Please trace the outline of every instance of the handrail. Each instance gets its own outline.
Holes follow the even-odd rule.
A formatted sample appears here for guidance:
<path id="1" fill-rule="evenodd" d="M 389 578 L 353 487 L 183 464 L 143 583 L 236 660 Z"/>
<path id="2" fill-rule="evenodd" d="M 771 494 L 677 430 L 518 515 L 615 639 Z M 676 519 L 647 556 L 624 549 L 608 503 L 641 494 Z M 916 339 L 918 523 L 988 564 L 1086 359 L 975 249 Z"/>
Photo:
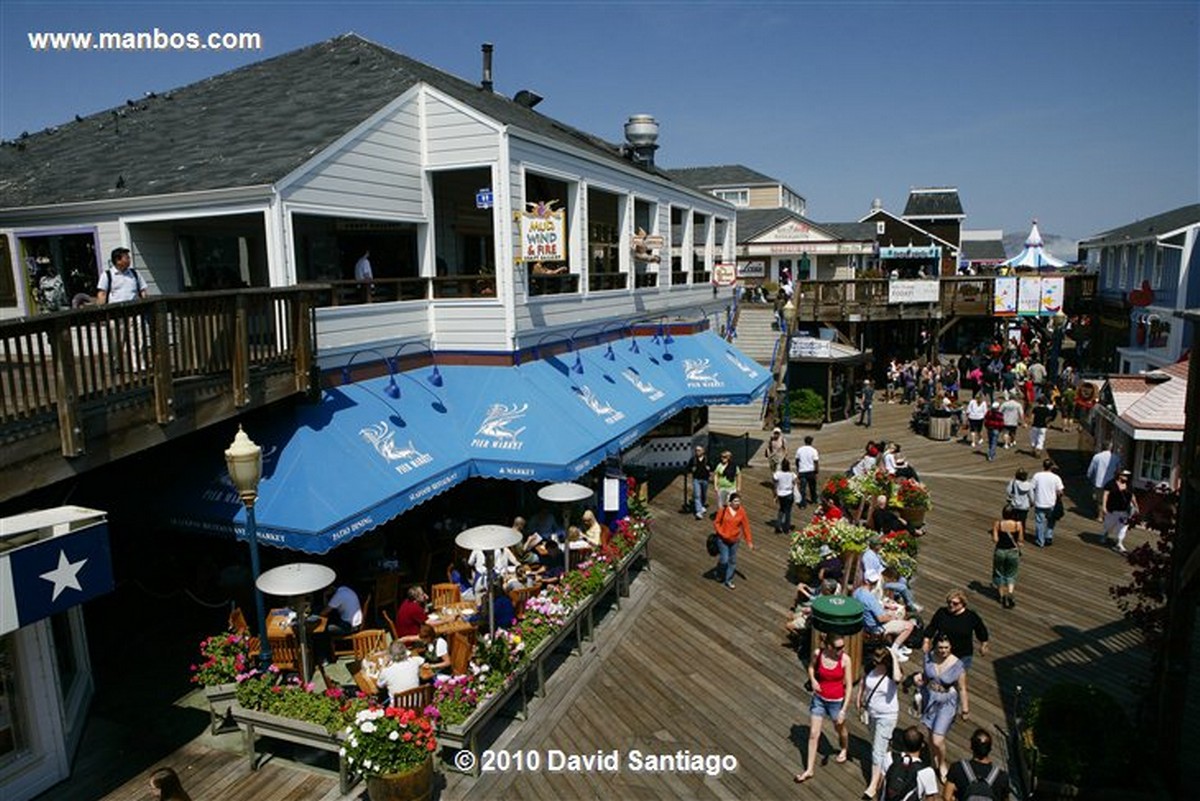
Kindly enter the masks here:
<path id="1" fill-rule="evenodd" d="M 295 392 L 307 391 L 315 352 L 312 311 L 319 297 L 329 291 L 327 285 L 188 293 L 59 312 L 0 322 L 0 430 L 14 431 L 26 427 L 41 427 L 57 417 L 63 456 L 78 456 L 85 450 L 82 421 L 86 411 L 138 396 L 152 395 L 155 421 L 161 425 L 174 420 L 174 390 L 179 381 L 224 378 L 236 408 L 249 405 L 252 372 L 292 373 Z"/>

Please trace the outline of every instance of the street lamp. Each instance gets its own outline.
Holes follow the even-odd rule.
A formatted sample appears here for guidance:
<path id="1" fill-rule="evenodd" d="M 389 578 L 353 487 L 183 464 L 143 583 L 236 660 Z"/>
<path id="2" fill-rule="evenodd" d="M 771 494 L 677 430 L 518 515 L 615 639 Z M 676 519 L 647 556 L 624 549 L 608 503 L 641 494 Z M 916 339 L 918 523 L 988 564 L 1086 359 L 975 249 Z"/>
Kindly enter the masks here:
<path id="1" fill-rule="evenodd" d="M 246 509 L 246 534 L 250 550 L 252 577 L 255 583 L 254 592 L 260 642 L 260 662 L 264 670 L 272 664 L 272 657 L 266 625 L 265 607 L 262 594 L 257 585 L 260 574 L 260 567 L 254 506 L 257 498 L 258 486 L 262 471 L 262 448 L 251 441 L 239 424 L 239 429 L 231 445 L 225 452 L 228 473 Z"/>

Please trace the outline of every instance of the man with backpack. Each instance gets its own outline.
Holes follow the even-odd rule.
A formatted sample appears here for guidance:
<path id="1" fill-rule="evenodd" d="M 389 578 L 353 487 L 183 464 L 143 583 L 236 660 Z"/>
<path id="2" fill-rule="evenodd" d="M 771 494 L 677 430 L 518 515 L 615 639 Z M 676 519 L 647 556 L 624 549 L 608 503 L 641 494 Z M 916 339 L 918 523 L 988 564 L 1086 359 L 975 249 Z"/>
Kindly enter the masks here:
<path id="1" fill-rule="evenodd" d="M 934 769 L 921 761 L 921 753 L 925 746 L 924 733 L 916 726 L 909 726 L 902 734 L 903 752 L 888 752 L 885 756 L 881 767 L 884 773 L 883 789 L 880 798 L 884 801 L 925 801 L 938 798 L 937 778 Z"/>
<path id="2" fill-rule="evenodd" d="M 957 762 L 950 768 L 943 791 L 943 801 L 1006 801 L 1009 797 L 1009 781 L 1007 773 L 991 761 L 992 738 L 986 730 L 979 728 L 971 735 L 970 744 L 973 758 Z"/>

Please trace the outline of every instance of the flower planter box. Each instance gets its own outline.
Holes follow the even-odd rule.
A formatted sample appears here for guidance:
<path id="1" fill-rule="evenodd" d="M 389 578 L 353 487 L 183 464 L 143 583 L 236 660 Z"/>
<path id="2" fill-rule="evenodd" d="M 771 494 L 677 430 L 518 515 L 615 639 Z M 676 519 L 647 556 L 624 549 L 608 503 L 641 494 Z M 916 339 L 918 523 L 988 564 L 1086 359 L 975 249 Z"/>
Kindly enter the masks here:
<path id="1" fill-rule="evenodd" d="M 338 755 L 340 791 L 345 795 L 358 779 L 349 770 L 344 756 L 340 755 L 343 737 L 341 732 L 330 734 L 325 727 L 308 722 L 243 708 L 234 701 L 230 713 L 234 721 L 244 728 L 243 743 L 252 771 L 257 770 L 258 764 L 255 742 L 258 736 L 263 735 L 333 753 Z"/>
<path id="2" fill-rule="evenodd" d="M 210 705 L 211 725 L 211 733 L 214 735 L 234 730 L 238 727 L 231 716 L 231 709 L 236 697 L 237 683 L 224 684 L 204 687 L 204 694 Z"/>

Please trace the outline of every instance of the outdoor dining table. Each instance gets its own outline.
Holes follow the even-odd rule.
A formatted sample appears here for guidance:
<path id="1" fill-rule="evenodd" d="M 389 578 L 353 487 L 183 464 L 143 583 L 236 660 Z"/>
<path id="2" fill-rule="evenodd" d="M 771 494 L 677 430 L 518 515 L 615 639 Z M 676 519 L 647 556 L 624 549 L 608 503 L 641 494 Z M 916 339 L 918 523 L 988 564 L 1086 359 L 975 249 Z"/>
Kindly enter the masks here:
<path id="1" fill-rule="evenodd" d="M 279 608 L 270 610 L 268 616 L 267 629 L 269 637 L 281 638 L 295 635 L 294 622 L 292 618 L 293 610 L 286 608 Z M 308 633 L 324 633 L 327 623 L 327 619 L 323 617 L 317 617 L 317 621 L 309 621 L 308 626 Z"/>

